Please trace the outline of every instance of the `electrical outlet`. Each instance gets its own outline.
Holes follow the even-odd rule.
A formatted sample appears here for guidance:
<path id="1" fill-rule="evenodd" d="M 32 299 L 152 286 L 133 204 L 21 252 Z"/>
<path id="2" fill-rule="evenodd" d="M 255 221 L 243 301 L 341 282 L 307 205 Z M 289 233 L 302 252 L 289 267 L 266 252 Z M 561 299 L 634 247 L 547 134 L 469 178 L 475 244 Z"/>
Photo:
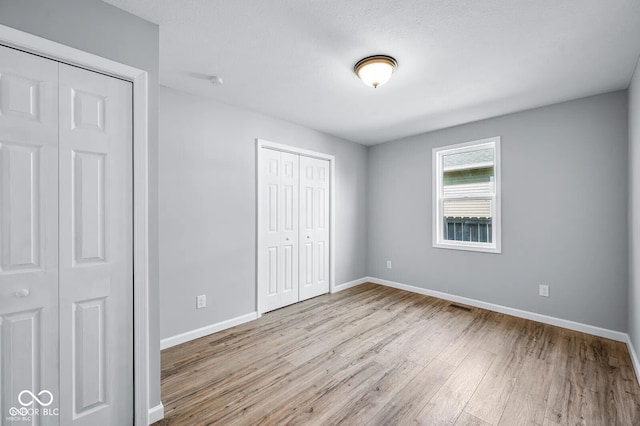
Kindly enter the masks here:
<path id="1" fill-rule="evenodd" d="M 206 295 L 198 295 L 196 301 L 196 309 L 206 308 Z"/>
<path id="2" fill-rule="evenodd" d="M 547 285 L 539 285 L 539 295 L 543 297 L 549 297 L 549 286 Z"/>
<path id="3" fill-rule="evenodd" d="M 386 264 L 386 268 L 388 269 L 392 269 L 392 263 L 389 259 Z"/>

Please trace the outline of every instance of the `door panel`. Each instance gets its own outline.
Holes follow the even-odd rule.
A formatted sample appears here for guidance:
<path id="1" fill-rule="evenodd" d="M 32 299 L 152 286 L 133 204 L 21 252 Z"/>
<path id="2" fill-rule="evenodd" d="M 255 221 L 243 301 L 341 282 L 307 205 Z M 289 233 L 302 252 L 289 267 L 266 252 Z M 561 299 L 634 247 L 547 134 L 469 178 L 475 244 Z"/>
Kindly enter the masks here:
<path id="1" fill-rule="evenodd" d="M 0 45 L 0 424 L 15 423 L 7 420 L 12 407 L 23 408 L 18 399 L 20 392 L 26 390 L 36 395 L 45 389 L 51 392 L 54 401 L 46 408 L 53 410 L 59 406 L 58 381 L 58 236 L 58 161 L 57 154 L 58 132 L 57 98 L 58 90 L 58 63 L 12 49 Z M 34 418 L 20 424 L 58 424 L 57 416 Z"/>
<path id="2" fill-rule="evenodd" d="M 267 149 L 260 149 L 261 160 L 259 172 L 261 176 L 261 201 L 259 221 L 259 229 L 263 230 L 258 248 L 261 252 L 258 268 L 258 286 L 261 293 L 261 311 L 265 312 L 298 302 L 298 160 L 298 155 Z"/>
<path id="3" fill-rule="evenodd" d="M 60 126 L 59 158 L 60 174 L 60 338 L 61 394 L 69 397 L 62 399 L 59 421 L 66 425 L 131 424 L 133 417 L 133 355 L 132 174 L 132 87 L 130 83 L 60 63 L 60 89 L 59 104 Z"/>
<path id="4" fill-rule="evenodd" d="M 71 182 L 74 191 L 73 204 L 73 212 L 76 218 L 73 222 L 74 246 L 75 244 L 74 257 L 75 263 L 92 263 L 105 261 L 105 170 L 106 154 L 100 154 L 72 151 L 73 182 Z"/>
<path id="5" fill-rule="evenodd" d="M 300 230 L 300 241 L 304 248 L 304 255 L 300 257 L 299 271 L 300 275 L 300 301 L 329 292 L 329 228 L 327 222 L 329 215 L 329 188 L 330 174 L 329 161 L 304 156 L 300 156 L 300 183 L 301 193 L 304 198 L 300 204 L 300 216 L 305 218 Z"/>
<path id="6" fill-rule="evenodd" d="M 76 413 L 81 415 L 94 407 L 101 407 L 108 403 L 106 399 L 106 388 L 105 317 L 105 305 L 106 297 L 73 304 L 73 324 L 75 328 L 73 345 L 76 349 L 74 354 L 76 358 L 74 374 L 75 401 Z"/>
<path id="7" fill-rule="evenodd" d="M 41 237 L 39 232 L 40 218 L 39 206 L 40 202 L 39 174 L 40 164 L 40 147 L 19 145 L 19 144 L 4 143 L 0 147 L 2 158 L 2 166 L 6 173 L 6 178 L 3 190 L 2 204 L 4 212 L 3 217 L 3 234 L 7 237 L 2 240 L 2 267 L 4 271 L 24 269 L 36 269 L 40 267 L 39 259 L 40 255 Z"/>

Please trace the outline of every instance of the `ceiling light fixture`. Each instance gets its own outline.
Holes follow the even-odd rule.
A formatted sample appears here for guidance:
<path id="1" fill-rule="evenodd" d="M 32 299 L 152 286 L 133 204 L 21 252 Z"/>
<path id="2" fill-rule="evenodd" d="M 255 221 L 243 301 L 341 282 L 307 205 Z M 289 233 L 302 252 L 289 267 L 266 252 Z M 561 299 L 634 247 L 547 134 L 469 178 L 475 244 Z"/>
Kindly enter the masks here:
<path id="1" fill-rule="evenodd" d="M 364 58 L 357 62 L 354 67 L 355 74 L 367 85 L 375 88 L 387 82 L 391 77 L 398 65 L 396 60 L 392 57 L 385 55 L 377 55 Z"/>

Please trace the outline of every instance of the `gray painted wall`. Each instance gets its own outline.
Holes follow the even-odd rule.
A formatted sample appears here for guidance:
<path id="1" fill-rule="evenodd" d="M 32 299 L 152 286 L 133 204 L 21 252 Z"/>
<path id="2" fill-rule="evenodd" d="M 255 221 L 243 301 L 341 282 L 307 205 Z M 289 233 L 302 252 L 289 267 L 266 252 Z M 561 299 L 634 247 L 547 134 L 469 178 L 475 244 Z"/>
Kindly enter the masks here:
<path id="1" fill-rule="evenodd" d="M 395 141 L 368 148 L 258 114 L 208 101 L 165 88 L 161 89 L 160 213 L 158 218 L 158 27 L 98 0 L 0 0 L 0 23 L 149 71 L 150 81 L 150 192 L 151 406 L 159 403 L 159 337 L 164 338 L 254 311 L 255 296 L 255 161 L 254 137 L 337 155 L 337 218 L 336 272 L 337 284 L 369 275 L 621 331 L 627 330 L 627 270 L 630 274 L 628 310 L 629 331 L 636 348 L 640 343 L 640 249 L 640 224 L 636 217 L 640 202 L 640 73 L 637 69 L 629 93 L 629 160 L 627 164 L 627 108 L 625 92 L 618 92 L 491 119 Z M 503 181 L 503 255 L 432 249 L 431 244 L 431 147 L 502 135 Z M 208 309 L 195 311 L 195 294 L 208 293 Z M 551 297 L 545 300 L 536 295 L 539 282 L 551 285 Z M 627 241 L 627 169 L 629 180 L 631 236 Z M 162 316 L 158 326 L 158 281 Z M 392 271 L 384 268 L 387 259 L 393 261 Z M 627 259 L 627 242 L 632 253 Z"/>
<path id="2" fill-rule="evenodd" d="M 629 221 L 631 230 L 629 234 L 629 305 L 628 332 L 636 352 L 640 349 L 640 63 L 637 64 L 629 90 Z"/>
<path id="3" fill-rule="evenodd" d="M 158 312 L 158 267 L 157 196 L 158 80 L 159 58 L 159 31 L 157 26 L 98 0 L 0 0 L 0 24 L 8 26 L 128 65 L 148 71 L 149 75 L 149 191 L 150 309 L 150 405 L 155 407 L 160 401 L 160 372 Z"/>
<path id="4" fill-rule="evenodd" d="M 162 339 L 255 311 L 256 204 L 255 199 L 255 138 L 335 155 L 336 159 L 336 282 L 340 284 L 366 276 L 366 183 L 367 151 L 366 147 L 279 120 L 163 87 L 160 92 L 160 189 L 159 196 L 160 218 L 160 331 Z M 198 294 L 207 294 L 207 309 L 195 310 L 195 299 Z"/>
<path id="5" fill-rule="evenodd" d="M 627 288 L 628 284 L 627 229 L 628 146 L 627 141 L 627 91 L 620 91 L 485 120 L 374 146 L 369 151 L 368 195 L 369 233 L 368 271 L 371 276 L 619 331 L 627 330 Z M 432 205 L 431 148 L 475 140 L 494 136 L 502 136 L 502 255 L 432 248 Z M 550 285 L 550 298 L 538 297 L 538 284 Z M 393 269 L 385 269 L 385 260 L 393 260 Z"/>

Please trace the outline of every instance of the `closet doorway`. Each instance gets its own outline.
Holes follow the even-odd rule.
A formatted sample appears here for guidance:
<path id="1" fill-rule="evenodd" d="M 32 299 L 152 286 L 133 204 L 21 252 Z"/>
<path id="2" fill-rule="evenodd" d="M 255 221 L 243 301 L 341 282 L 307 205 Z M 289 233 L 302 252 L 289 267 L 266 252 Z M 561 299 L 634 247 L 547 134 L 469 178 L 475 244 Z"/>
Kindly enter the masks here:
<path id="1" fill-rule="evenodd" d="M 309 151 L 261 140 L 257 140 L 257 280 L 257 309 L 258 315 L 332 291 L 334 284 L 333 230 L 335 158 L 330 155 Z"/>
<path id="2" fill-rule="evenodd" d="M 133 332 L 132 87 L 131 83 L 6 47 L 0 46 L 0 153 L 1 243 L 0 284 L 4 294 L 0 311 L 2 326 L 2 406 L 20 408 L 25 405 L 25 391 L 49 410 L 35 416 L 45 423 L 70 425 L 131 423 L 133 418 Z"/>
<path id="3" fill-rule="evenodd" d="M 2 116 L 1 176 L 0 325 L 1 380 L 0 411 L 21 414 L 31 406 L 39 409 L 35 417 L 27 412 L 34 424 L 148 424 L 161 416 L 162 406 L 149 410 L 148 391 L 148 331 L 147 128 L 147 72 L 131 67 L 2 25 L 0 25 L 1 64 L 0 89 Z"/>

